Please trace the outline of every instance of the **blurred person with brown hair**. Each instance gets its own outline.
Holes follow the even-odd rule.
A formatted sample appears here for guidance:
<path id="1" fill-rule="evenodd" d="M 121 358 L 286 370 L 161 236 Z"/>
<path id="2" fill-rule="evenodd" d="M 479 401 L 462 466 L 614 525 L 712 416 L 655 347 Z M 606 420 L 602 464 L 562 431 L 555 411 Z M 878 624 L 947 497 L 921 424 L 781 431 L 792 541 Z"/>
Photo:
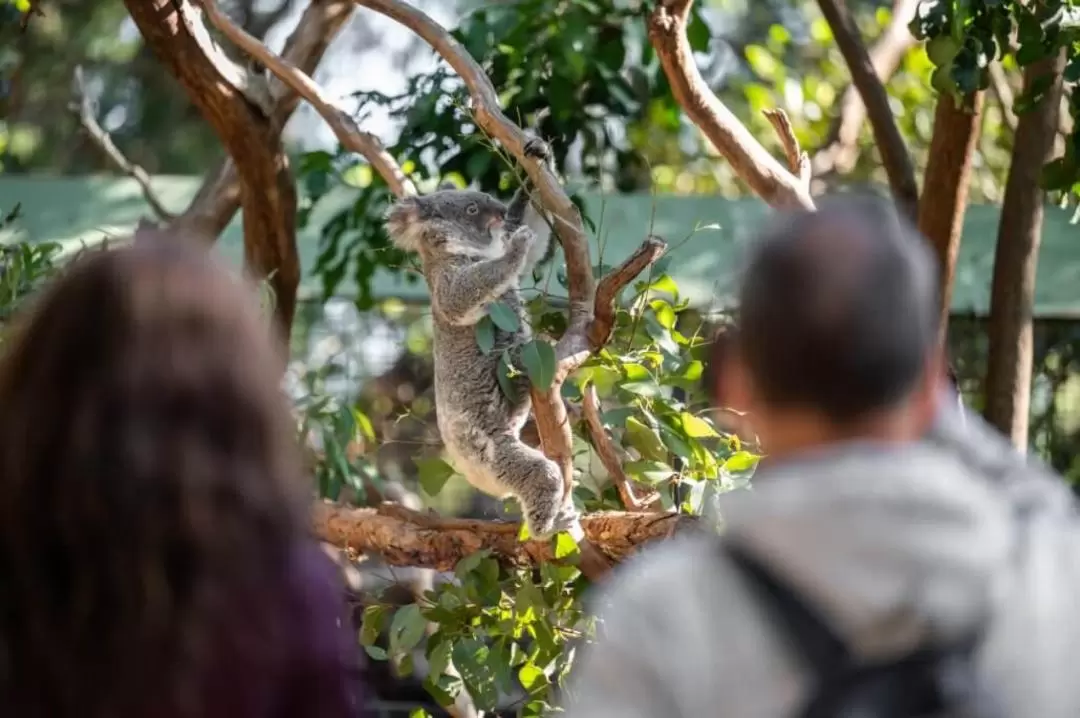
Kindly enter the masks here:
<path id="1" fill-rule="evenodd" d="M 310 495 L 288 402 L 280 387 L 282 345 L 259 310 L 253 289 L 182 237 L 165 236 L 127 248 L 93 252 L 77 260 L 34 301 L 5 338 L 0 359 L 0 713 L 21 718 L 340 717 L 361 715 L 356 681 L 360 657 L 338 570 L 308 533 Z"/>

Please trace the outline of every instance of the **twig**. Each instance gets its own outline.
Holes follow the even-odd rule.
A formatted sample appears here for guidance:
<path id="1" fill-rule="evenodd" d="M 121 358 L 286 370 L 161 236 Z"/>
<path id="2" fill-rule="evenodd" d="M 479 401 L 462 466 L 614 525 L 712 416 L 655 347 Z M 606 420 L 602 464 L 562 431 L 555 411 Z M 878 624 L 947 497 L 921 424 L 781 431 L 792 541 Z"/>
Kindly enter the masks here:
<path id="1" fill-rule="evenodd" d="M 630 511 L 637 512 L 658 510 L 659 493 L 655 492 L 639 498 L 635 494 L 629 478 L 624 471 L 620 458 L 614 444 L 604 428 L 600 413 L 599 401 L 595 386 L 589 385 L 585 390 L 582 403 L 583 411 L 593 445 L 603 465 L 608 472 L 624 506 Z"/>
<path id="2" fill-rule="evenodd" d="M 40 9 L 41 0 L 30 0 L 28 8 L 21 18 L 20 21 L 20 32 L 25 32 L 28 28 L 32 17 L 44 17 L 45 13 Z"/>
<path id="3" fill-rule="evenodd" d="M 801 150 L 789 117 L 783 109 L 776 108 L 763 110 L 763 114 L 773 127 L 779 137 L 784 148 L 790 170 L 804 183 L 809 187 L 812 172 L 809 156 Z"/>
<path id="4" fill-rule="evenodd" d="M 1013 109 L 1015 101 L 1015 97 L 1004 70 L 998 62 L 991 62 L 988 69 L 990 83 L 990 87 L 999 102 L 1005 124 L 1014 133 L 1018 123 L 1018 119 Z"/>
<path id="5" fill-rule="evenodd" d="M 693 122 L 732 166 L 737 175 L 747 183 L 753 191 L 774 208 L 796 206 L 811 210 L 815 206 L 808 187 L 776 160 L 709 88 L 697 69 L 686 33 L 686 23 L 693 0 L 659 0 L 648 21 L 648 31 L 651 43 L 662 65 L 676 100 Z"/>
<path id="6" fill-rule="evenodd" d="M 917 213 L 918 193 L 913 164 L 895 121 L 885 88 L 878 76 L 858 29 L 846 5 L 845 0 L 817 0 L 822 12 L 831 29 L 851 74 L 852 81 L 862 98 L 889 183 L 897 203 L 914 219 Z"/>
<path id="7" fill-rule="evenodd" d="M 175 216 L 166 209 L 152 188 L 149 175 L 144 168 L 128 160 L 115 144 L 110 136 L 98 122 L 95 116 L 96 110 L 93 103 L 87 94 L 82 66 L 75 66 L 73 78 L 74 96 L 69 106 L 78 117 L 81 125 L 87 134 L 117 168 L 137 182 L 146 201 L 157 218 L 167 222 Z"/>
<path id="8" fill-rule="evenodd" d="M 374 134 L 361 130 L 349 114 L 339 108 L 311 78 L 292 64 L 273 53 L 261 42 L 234 23 L 220 10 L 215 0 L 198 0 L 211 23 L 240 48 L 259 61 L 278 79 L 310 104 L 326 122 L 344 147 L 363 156 L 387 182 L 392 192 L 398 196 L 412 195 L 416 193 L 415 186 Z"/>
<path id="9" fill-rule="evenodd" d="M 844 89 L 839 104 L 839 110 L 830 128 L 826 141 L 813 155 L 812 164 L 814 177 L 820 177 L 833 173 L 845 173 L 851 171 L 859 155 L 859 136 L 867 115 L 867 109 L 857 88 L 851 83 Z M 896 71 L 905 55 L 917 43 L 908 28 L 919 4 L 919 0 L 894 0 L 891 21 L 869 50 L 869 56 L 879 82 L 885 83 Z"/>
<path id="10" fill-rule="evenodd" d="M 533 565 L 555 561 L 550 542 L 518 540 L 519 524 L 508 522 L 456 519 L 438 519 L 400 507 L 388 512 L 382 508 L 349 508 L 327 502 L 319 502 L 314 505 L 313 519 L 315 532 L 321 540 L 343 549 L 377 555 L 389 565 L 425 567 L 443 571 L 452 570 L 459 560 L 481 549 L 490 549 L 503 562 L 515 565 Z M 686 530 L 692 530 L 699 525 L 695 517 L 686 515 L 619 512 L 599 512 L 582 516 L 581 523 L 587 540 L 605 559 L 617 563 L 631 556 L 644 544 Z"/>
<path id="11" fill-rule="evenodd" d="M 602 278 L 597 288 L 594 306 L 594 318 L 589 327 L 588 335 L 590 348 L 595 351 L 606 345 L 614 329 L 618 297 L 623 288 L 648 267 L 655 263 L 667 251 L 667 244 L 660 238 L 650 235 L 631 256 L 616 268 Z"/>

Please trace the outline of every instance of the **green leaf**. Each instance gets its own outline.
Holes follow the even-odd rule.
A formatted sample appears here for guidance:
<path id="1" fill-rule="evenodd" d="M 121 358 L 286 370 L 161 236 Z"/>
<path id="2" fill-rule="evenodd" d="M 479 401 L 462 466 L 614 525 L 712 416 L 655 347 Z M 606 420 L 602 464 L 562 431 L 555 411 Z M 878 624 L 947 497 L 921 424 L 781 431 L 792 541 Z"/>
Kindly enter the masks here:
<path id="1" fill-rule="evenodd" d="M 626 424 L 626 437 L 629 442 L 643 457 L 661 461 L 666 459 L 668 452 L 656 431 L 635 417 L 629 417 Z"/>
<path id="2" fill-rule="evenodd" d="M 494 349 L 495 341 L 495 327 L 491 316 L 483 316 L 475 326 L 475 331 L 477 344 L 480 350 L 483 354 L 488 355 Z"/>
<path id="3" fill-rule="evenodd" d="M 519 389 L 512 375 L 512 366 L 509 357 L 508 352 L 504 351 L 500 358 L 497 368 L 496 375 L 497 380 L 504 394 L 511 402 L 515 402 L 519 401 Z"/>
<path id="4" fill-rule="evenodd" d="M 520 354 L 522 363 L 531 382 L 537 389 L 544 391 L 550 388 L 554 378 L 556 365 L 554 349 L 550 343 L 539 339 L 534 339 L 521 347 Z"/>
<path id="5" fill-rule="evenodd" d="M 578 544 L 574 540 L 568 532 L 558 532 L 554 539 L 554 556 L 556 560 L 564 559 L 573 556 L 579 552 Z"/>
<path id="6" fill-rule="evenodd" d="M 518 331 L 520 324 L 519 318 L 512 308 L 504 302 L 500 301 L 495 301 L 488 308 L 488 315 L 495 326 L 504 331 L 510 333 Z"/>
<path id="7" fill-rule="evenodd" d="M 687 412 L 683 412 L 680 416 L 683 429 L 689 437 L 694 438 L 718 437 L 719 435 L 711 425 L 701 418 Z"/>
<path id="8" fill-rule="evenodd" d="M 755 467 L 758 461 L 758 457 L 746 451 L 739 451 L 729 457 L 722 466 L 722 470 L 731 473 L 739 473 L 747 471 Z"/>
<path id="9" fill-rule="evenodd" d="M 444 638 L 433 645 L 429 644 L 427 654 L 430 674 L 437 677 L 443 674 L 449 665 L 451 655 L 452 645 L 450 638 Z"/>
<path id="10" fill-rule="evenodd" d="M 460 641 L 453 646 L 452 653 L 453 661 L 478 709 L 485 711 L 493 710 L 498 699 L 493 673 L 487 665 L 490 650 L 477 639 L 471 638 Z"/>
<path id="11" fill-rule="evenodd" d="M 711 31 L 708 25 L 701 16 L 699 8 L 695 6 L 692 11 L 691 18 L 687 28 L 687 38 L 692 49 L 696 52 L 706 52 L 709 48 L 711 37 Z"/>
<path id="12" fill-rule="evenodd" d="M 454 572 L 457 577 L 462 580 L 469 574 L 476 570 L 480 565 L 482 561 L 490 555 L 491 549 L 482 549 L 464 557 L 455 565 Z"/>
<path id="13" fill-rule="evenodd" d="M 518 677 L 521 682 L 522 686 L 527 692 L 532 693 L 547 686 L 547 677 L 541 669 L 531 662 L 527 662 L 518 670 Z"/>
<path id="14" fill-rule="evenodd" d="M 926 51 L 929 58 L 934 65 L 938 67 L 944 67 L 949 65 L 959 52 L 960 46 L 950 35 L 940 35 L 927 42 Z"/>
<path id="15" fill-rule="evenodd" d="M 391 650 L 395 652 L 407 652 L 416 647 L 425 635 L 427 623 L 421 613 L 418 604 L 408 604 L 400 608 L 395 614 L 390 627 L 390 642 Z"/>
<path id="16" fill-rule="evenodd" d="M 374 645 L 364 645 L 365 652 L 374 660 L 379 661 L 386 661 L 388 657 L 386 650 L 381 647 Z"/>
<path id="17" fill-rule="evenodd" d="M 663 395 L 663 390 L 655 381 L 651 379 L 644 381 L 634 381 L 622 383 L 619 388 L 634 395 L 651 398 L 659 397 Z"/>
<path id="18" fill-rule="evenodd" d="M 454 468 L 441 458 L 415 459 L 419 472 L 419 481 L 424 492 L 433 497 L 439 494 L 450 477 L 455 473 Z"/>
<path id="19" fill-rule="evenodd" d="M 674 469 L 667 464 L 659 461 L 641 460 L 627 462 L 624 466 L 624 471 L 633 477 L 646 483 L 653 484 L 659 483 L 667 480 L 675 473 Z"/>
<path id="20" fill-rule="evenodd" d="M 390 615 L 390 606 L 382 604 L 372 604 L 363 610 L 360 635 L 361 644 L 367 646 L 374 645 L 382 631 L 386 627 L 387 621 Z"/>

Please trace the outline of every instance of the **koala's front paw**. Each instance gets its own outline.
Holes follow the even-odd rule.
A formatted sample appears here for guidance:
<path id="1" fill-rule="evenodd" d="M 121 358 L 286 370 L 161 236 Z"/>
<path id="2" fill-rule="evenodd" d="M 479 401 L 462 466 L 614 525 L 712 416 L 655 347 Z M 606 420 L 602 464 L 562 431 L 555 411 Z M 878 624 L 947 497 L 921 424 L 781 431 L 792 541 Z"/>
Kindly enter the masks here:
<path id="1" fill-rule="evenodd" d="M 528 157 L 541 160 L 546 160 L 550 157 L 551 149 L 547 142 L 538 137 L 530 137 L 526 142 L 524 146 L 524 154 Z"/>
<path id="2" fill-rule="evenodd" d="M 511 254 L 523 258 L 527 255 L 529 251 L 536 239 L 535 232 L 525 224 L 516 228 L 509 236 L 508 241 Z"/>

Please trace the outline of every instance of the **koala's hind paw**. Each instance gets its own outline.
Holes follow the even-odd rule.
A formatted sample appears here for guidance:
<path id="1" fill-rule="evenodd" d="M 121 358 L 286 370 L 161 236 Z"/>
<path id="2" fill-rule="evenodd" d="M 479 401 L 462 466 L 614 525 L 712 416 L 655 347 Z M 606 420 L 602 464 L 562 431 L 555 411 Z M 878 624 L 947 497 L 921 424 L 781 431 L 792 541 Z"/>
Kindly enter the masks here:
<path id="1" fill-rule="evenodd" d="M 523 149 L 526 156 L 536 159 L 545 160 L 549 158 L 551 152 L 550 147 L 547 142 L 540 138 L 536 137 L 531 137 L 526 142 Z"/>

